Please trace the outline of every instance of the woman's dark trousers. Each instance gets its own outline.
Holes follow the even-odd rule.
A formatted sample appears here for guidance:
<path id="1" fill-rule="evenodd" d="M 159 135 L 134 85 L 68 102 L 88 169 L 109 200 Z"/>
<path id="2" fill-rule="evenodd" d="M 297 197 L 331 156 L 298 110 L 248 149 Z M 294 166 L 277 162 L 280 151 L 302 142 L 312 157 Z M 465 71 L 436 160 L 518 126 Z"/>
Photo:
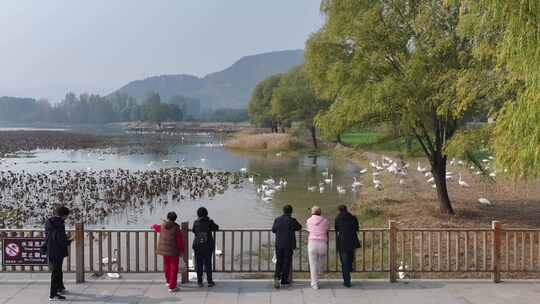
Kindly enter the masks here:
<path id="1" fill-rule="evenodd" d="M 203 272 L 206 272 L 207 280 L 208 283 L 213 282 L 212 275 L 212 252 L 200 251 L 195 251 L 195 259 L 197 276 L 197 280 L 200 285 L 203 281 Z"/>
<path id="2" fill-rule="evenodd" d="M 65 288 L 63 282 L 63 277 L 62 268 L 63 260 L 59 260 L 61 261 L 49 261 L 49 269 L 51 272 L 51 274 L 50 297 L 53 297 L 57 295 L 59 291 Z"/>
<path id="3" fill-rule="evenodd" d="M 342 273 L 344 284 L 349 285 L 351 284 L 351 272 L 353 269 L 354 250 L 342 250 L 338 253 L 340 254 L 340 259 L 341 263 Z"/>
<path id="4" fill-rule="evenodd" d="M 280 279 L 282 284 L 289 284 L 289 278 L 292 261 L 293 253 L 293 249 L 276 249 L 276 259 L 275 278 Z"/>

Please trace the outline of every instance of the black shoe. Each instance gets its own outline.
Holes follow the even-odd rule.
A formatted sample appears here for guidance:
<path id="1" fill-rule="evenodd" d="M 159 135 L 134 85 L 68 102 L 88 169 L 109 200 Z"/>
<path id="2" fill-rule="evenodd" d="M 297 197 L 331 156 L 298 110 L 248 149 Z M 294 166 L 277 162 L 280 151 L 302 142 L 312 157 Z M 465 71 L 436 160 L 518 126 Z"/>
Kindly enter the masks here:
<path id="1" fill-rule="evenodd" d="M 58 290 L 57 294 L 62 295 L 67 293 L 68 291 L 67 292 L 66 288 L 62 288 Z"/>
<path id="2" fill-rule="evenodd" d="M 350 282 L 346 282 L 343 284 L 346 288 L 350 288 L 352 286 Z"/>
<path id="3" fill-rule="evenodd" d="M 202 282 L 199 282 L 198 285 L 198 287 L 204 287 L 204 286 Z"/>
<path id="4" fill-rule="evenodd" d="M 66 297 L 65 297 L 61 295 L 56 295 L 52 297 L 49 297 L 49 301 L 62 301 L 66 300 Z"/>
<path id="5" fill-rule="evenodd" d="M 282 280 L 281 285 L 285 287 L 290 286 L 291 283 L 287 281 L 283 281 Z"/>
<path id="6" fill-rule="evenodd" d="M 212 282 L 208 282 L 207 285 L 209 287 L 214 287 L 215 286 L 215 282 L 211 281 Z"/>

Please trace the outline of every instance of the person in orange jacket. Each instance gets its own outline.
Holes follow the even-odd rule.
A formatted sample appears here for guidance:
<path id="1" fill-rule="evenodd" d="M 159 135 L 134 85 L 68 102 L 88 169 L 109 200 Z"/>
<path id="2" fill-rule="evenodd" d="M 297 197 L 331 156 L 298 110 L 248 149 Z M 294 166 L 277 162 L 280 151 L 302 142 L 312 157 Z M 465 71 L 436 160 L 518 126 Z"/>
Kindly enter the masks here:
<path id="1" fill-rule="evenodd" d="M 184 253 L 184 240 L 179 225 L 175 222 L 177 218 L 177 214 L 174 212 L 169 212 L 167 215 L 167 221 L 164 220 L 161 225 L 157 224 L 152 225 L 151 228 L 160 234 L 156 253 L 163 256 L 164 272 L 169 292 L 175 292 L 179 290 L 177 286 L 177 279 L 179 267 L 179 259 Z"/>

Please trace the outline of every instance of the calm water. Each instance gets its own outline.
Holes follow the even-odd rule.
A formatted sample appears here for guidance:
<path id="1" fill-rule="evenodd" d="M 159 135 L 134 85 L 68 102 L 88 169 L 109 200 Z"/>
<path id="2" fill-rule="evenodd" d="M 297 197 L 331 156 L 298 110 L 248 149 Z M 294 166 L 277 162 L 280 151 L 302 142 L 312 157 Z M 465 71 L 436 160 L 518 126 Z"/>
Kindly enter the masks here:
<path id="1" fill-rule="evenodd" d="M 351 191 L 352 177 L 358 174 L 358 168 L 351 163 L 334 161 L 323 156 L 304 155 L 292 157 L 269 154 L 234 152 L 222 147 L 223 138 L 210 136 L 187 137 L 182 141 L 180 137 L 161 137 L 149 136 L 129 136 L 131 143 L 130 147 L 84 150 L 39 150 L 7 158 L 0 165 L 0 170 L 36 172 L 49 172 L 53 170 L 86 170 L 90 168 L 94 170 L 122 168 L 133 170 L 145 170 L 179 166 L 190 166 L 216 170 L 238 171 L 242 168 L 247 168 L 248 174 L 254 176 L 255 182 L 251 184 L 247 178 L 239 189 L 230 188 L 224 194 L 211 198 L 206 197 L 198 200 L 185 200 L 165 206 L 158 205 L 140 210 L 127 210 L 121 214 L 113 215 L 98 227 L 146 227 L 151 223 L 157 223 L 168 211 L 175 211 L 180 214 L 180 219 L 192 221 L 196 218 L 195 211 L 199 206 L 206 206 L 212 218 L 223 227 L 252 227 L 261 228 L 270 226 L 275 216 L 281 214 L 281 208 L 288 203 L 294 207 L 296 217 L 303 223 L 309 215 L 308 208 L 315 204 L 320 206 L 331 221 L 336 213 L 336 206 L 343 203 L 348 204 L 356 199 L 356 194 Z M 257 187 L 268 177 L 287 179 L 288 184 L 286 188 L 276 193 L 271 202 L 264 202 L 257 193 Z M 324 178 L 321 173 L 327 170 L 333 175 L 333 186 L 325 185 L 325 193 L 319 193 L 318 185 Z M 339 194 L 335 187 L 341 184 L 347 188 L 347 194 Z M 307 185 L 317 185 L 317 192 L 308 192 Z"/>

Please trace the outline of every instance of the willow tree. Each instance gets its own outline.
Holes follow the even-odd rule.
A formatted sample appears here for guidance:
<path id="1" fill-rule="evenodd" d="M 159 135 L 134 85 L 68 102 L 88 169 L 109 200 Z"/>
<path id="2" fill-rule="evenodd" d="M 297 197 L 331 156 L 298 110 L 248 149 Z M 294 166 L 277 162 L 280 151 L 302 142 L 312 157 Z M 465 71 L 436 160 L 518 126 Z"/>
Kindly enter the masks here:
<path id="1" fill-rule="evenodd" d="M 272 113 L 278 120 L 286 122 L 299 121 L 309 130 L 314 148 L 318 149 L 317 135 L 314 117 L 321 111 L 327 109 L 330 103 L 327 99 L 317 96 L 311 83 L 307 77 L 303 66 L 297 66 L 281 76 L 278 86 L 274 88 L 272 99 Z"/>
<path id="2" fill-rule="evenodd" d="M 460 127 L 466 114 L 477 106 L 480 100 L 469 95 L 464 98 L 460 92 L 472 81 L 481 81 L 477 76 L 484 66 L 472 56 L 472 42 L 458 33 L 458 24 L 460 20 L 460 5 L 433 0 L 387 1 L 326 0 L 321 3 L 321 9 L 326 18 L 324 26 L 307 41 L 306 69 L 318 92 L 323 97 L 334 97 L 335 101 L 327 112 L 317 118 L 317 124 L 327 132 L 337 126 L 341 128 L 362 125 L 376 126 L 390 123 L 399 127 L 404 134 L 412 136 L 417 140 L 430 163 L 435 182 L 441 212 L 447 214 L 455 213 L 448 195 L 446 180 L 447 145 Z"/>
<path id="3" fill-rule="evenodd" d="M 281 76 L 280 74 L 268 77 L 257 84 L 252 94 L 248 107 L 248 112 L 251 123 L 263 127 L 270 127 L 273 132 L 278 132 L 279 126 L 276 119 L 272 114 L 272 109 L 271 102 L 274 90 L 279 83 Z"/>
<path id="4" fill-rule="evenodd" d="M 506 99 L 502 109 L 496 117 L 496 121 L 493 137 L 493 143 L 499 165 L 507 169 L 515 178 L 540 175 L 540 0 L 522 0 L 518 1 L 500 0 L 446 0 L 453 4 L 459 3 L 462 7 L 464 29 L 474 35 L 475 47 L 475 56 L 481 60 L 488 58 L 494 58 L 497 63 L 497 70 L 507 70 L 507 82 L 515 87 L 517 94 Z"/>

